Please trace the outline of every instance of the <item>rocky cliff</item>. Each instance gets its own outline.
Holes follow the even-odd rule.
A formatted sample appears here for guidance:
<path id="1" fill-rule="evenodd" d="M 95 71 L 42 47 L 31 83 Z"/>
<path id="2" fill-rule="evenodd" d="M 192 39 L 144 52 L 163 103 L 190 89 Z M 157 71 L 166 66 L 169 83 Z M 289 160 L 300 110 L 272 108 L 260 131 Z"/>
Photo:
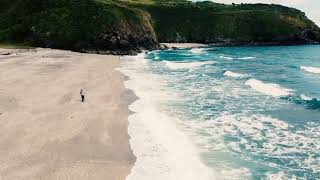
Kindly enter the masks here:
<path id="1" fill-rule="evenodd" d="M 151 14 L 154 27 L 160 42 L 185 42 L 212 43 L 224 45 L 273 45 L 288 44 L 286 45 L 317 43 L 320 41 L 320 28 L 307 18 L 305 14 L 299 10 L 278 5 L 258 4 L 236 4 L 228 5 L 209 2 L 200 2 L 194 3 L 182 0 L 170 1 L 166 1 L 158 0 L 151 4 L 141 3 L 128 3 L 135 7 L 142 9 Z"/>
<path id="2" fill-rule="evenodd" d="M 320 43 L 320 29 L 299 10 L 277 5 L 255 4 L 239 4 L 227 5 L 209 2 L 200 2 L 194 3 L 184 0 L 54 0 L 0 0 L 0 42 L 11 43 L 22 43 L 34 46 L 57 48 L 86 52 L 93 52 L 113 54 L 132 54 L 143 49 L 155 49 L 159 48 L 158 42 L 182 42 L 213 43 L 217 45 L 283 45 Z"/>

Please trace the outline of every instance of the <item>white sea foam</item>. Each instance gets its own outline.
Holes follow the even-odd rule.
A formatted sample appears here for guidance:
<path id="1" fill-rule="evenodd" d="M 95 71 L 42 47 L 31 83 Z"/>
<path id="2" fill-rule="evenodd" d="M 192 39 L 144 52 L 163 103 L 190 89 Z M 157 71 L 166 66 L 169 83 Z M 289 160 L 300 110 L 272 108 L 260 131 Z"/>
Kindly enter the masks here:
<path id="1" fill-rule="evenodd" d="M 301 94 L 300 97 L 302 99 L 308 101 L 312 100 L 312 98 L 307 96 L 303 94 Z"/>
<path id="2" fill-rule="evenodd" d="M 198 68 L 204 65 L 210 64 L 214 63 L 209 61 L 201 62 L 176 62 L 164 61 L 166 66 L 171 69 L 175 70 L 182 69 L 193 69 Z"/>
<path id="3" fill-rule="evenodd" d="M 228 56 L 219 56 L 219 58 L 223 59 L 232 60 L 236 59 L 241 60 L 251 60 L 257 58 L 252 56 L 244 57 L 240 57 L 236 58 Z"/>
<path id="4" fill-rule="evenodd" d="M 192 53 L 196 54 L 200 54 L 204 52 L 204 49 L 202 48 L 193 48 L 189 51 Z"/>
<path id="5" fill-rule="evenodd" d="M 309 66 L 302 66 L 299 68 L 307 72 L 318 74 L 320 74 L 320 68 Z"/>
<path id="6" fill-rule="evenodd" d="M 245 77 L 245 75 L 238 73 L 236 73 L 231 71 L 227 71 L 223 74 L 226 76 L 238 78 Z"/>
<path id="7" fill-rule="evenodd" d="M 187 135 L 178 129 L 174 119 L 161 111 L 161 103 L 170 101 L 174 96 L 168 95 L 163 86 L 167 81 L 162 77 L 148 72 L 142 58 L 130 59 L 123 58 L 123 64 L 120 71 L 131 78 L 125 82 L 125 86 L 135 92 L 139 99 L 129 106 L 129 109 L 135 113 L 129 116 L 129 125 L 128 130 L 131 137 L 130 143 L 134 153 L 137 158 L 136 162 L 131 172 L 126 180 L 174 180 L 178 179 L 189 180 L 199 179 L 204 180 L 210 180 L 215 178 L 211 169 L 204 165 L 201 161 L 197 149 L 189 139 Z"/>
<path id="8" fill-rule="evenodd" d="M 251 79 L 247 81 L 246 82 L 245 84 L 249 86 L 256 91 L 264 94 L 274 96 L 274 97 L 287 96 L 291 94 L 292 90 L 290 89 L 284 88 L 277 84 L 269 83 L 265 83 L 261 81 L 255 79 Z"/>
<path id="9" fill-rule="evenodd" d="M 268 173 L 266 179 L 267 180 L 295 180 L 295 178 L 292 178 L 286 177 L 284 173 L 282 172 L 281 172 L 274 174 Z"/>
<path id="10" fill-rule="evenodd" d="M 203 121 L 191 126 L 207 136 L 200 136 L 202 144 L 212 145 L 208 147 L 210 152 L 230 149 L 234 152 L 249 152 L 254 155 L 257 156 L 273 157 L 285 160 L 289 160 L 297 164 L 297 167 L 304 167 L 312 171 L 316 172 L 320 171 L 319 161 L 314 154 L 320 152 L 320 141 L 317 140 L 320 138 L 320 125 L 315 123 L 310 123 L 299 129 L 293 130 L 293 127 L 286 122 L 279 119 L 268 116 L 257 114 L 253 115 L 239 114 L 232 115 L 227 113 L 212 119 L 212 121 Z M 280 174 L 270 174 L 270 177 L 281 177 Z M 305 156 L 297 157 L 296 153 L 308 154 Z M 225 141 L 225 137 L 232 137 L 233 140 L 229 141 Z M 270 166 L 277 166 L 277 165 L 270 161 Z"/>
<path id="11" fill-rule="evenodd" d="M 147 62 L 147 60 L 145 58 L 146 54 L 144 53 L 140 53 L 135 56 L 125 56 L 125 59 L 128 60 L 133 61 L 138 59 L 140 63 L 145 65 Z M 123 69 L 118 69 L 121 70 Z"/>
<path id="12" fill-rule="evenodd" d="M 218 56 L 222 59 L 233 60 L 234 58 L 233 57 L 223 56 Z"/>
<path id="13" fill-rule="evenodd" d="M 255 59 L 257 57 L 253 57 L 249 56 L 250 57 L 241 57 L 236 59 L 243 60 L 248 60 Z"/>

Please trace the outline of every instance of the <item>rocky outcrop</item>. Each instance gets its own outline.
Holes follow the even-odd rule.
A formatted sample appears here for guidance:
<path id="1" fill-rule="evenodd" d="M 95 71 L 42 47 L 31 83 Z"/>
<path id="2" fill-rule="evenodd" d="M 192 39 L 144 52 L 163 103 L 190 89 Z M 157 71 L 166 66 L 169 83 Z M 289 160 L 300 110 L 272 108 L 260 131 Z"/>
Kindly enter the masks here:
<path id="1" fill-rule="evenodd" d="M 142 22 L 144 22 L 139 25 L 124 23 L 119 24 L 113 27 L 111 27 L 100 33 L 97 37 L 89 47 L 76 47 L 83 51 L 90 49 L 95 49 L 96 51 L 100 51 L 100 53 L 113 54 L 119 55 L 128 54 L 135 54 L 144 50 L 152 50 L 159 49 L 159 45 L 156 36 L 147 16 L 141 13 Z"/>
<path id="2" fill-rule="evenodd" d="M 122 24 L 114 27 L 111 27 L 102 32 L 95 38 L 93 42 L 89 43 L 80 43 L 76 44 L 74 50 L 82 52 L 92 52 L 102 54 L 106 54 L 123 55 L 128 54 L 132 55 L 140 52 L 143 50 L 152 50 L 159 49 L 159 45 L 156 37 L 151 26 L 147 24 L 141 26 L 137 26 L 128 24 Z"/>

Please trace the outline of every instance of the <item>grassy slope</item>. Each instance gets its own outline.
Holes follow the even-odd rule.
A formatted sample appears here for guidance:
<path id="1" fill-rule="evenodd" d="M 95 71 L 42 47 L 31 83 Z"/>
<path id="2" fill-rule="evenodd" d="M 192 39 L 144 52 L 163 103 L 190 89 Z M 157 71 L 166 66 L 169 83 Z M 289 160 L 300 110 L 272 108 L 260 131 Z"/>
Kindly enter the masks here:
<path id="1" fill-rule="evenodd" d="M 304 13 L 295 9 L 277 5 L 256 4 L 254 5 L 245 4 L 235 5 L 227 5 L 209 2 L 203 2 L 193 3 L 182 0 L 171 1 L 155 0 L 150 3 L 150 0 L 148 4 L 140 1 L 125 1 L 132 6 L 148 11 L 151 15 L 157 35 L 160 41 L 165 42 L 183 41 L 194 42 L 217 42 L 225 40 L 249 42 L 253 41 L 257 42 L 276 41 L 296 41 L 300 39 L 297 36 L 301 35 L 304 30 L 316 30 L 303 35 L 315 39 L 320 40 L 319 28 L 311 21 L 307 19 Z"/>
<path id="2" fill-rule="evenodd" d="M 301 36 L 320 41 L 320 30 L 314 23 L 307 19 L 303 13 L 295 9 L 274 5 L 265 5 L 261 4 L 251 5 L 226 5 L 209 2 L 193 3 L 181 0 L 67 0 L 0 0 L 0 42 L 27 43 L 35 46 L 39 46 L 77 50 L 88 49 L 117 51 L 126 52 L 132 50 L 136 51 L 140 48 L 152 49 L 157 48 L 157 38 L 162 42 L 199 42 L 206 43 L 223 41 L 260 42 L 279 41 L 295 43 Z"/>

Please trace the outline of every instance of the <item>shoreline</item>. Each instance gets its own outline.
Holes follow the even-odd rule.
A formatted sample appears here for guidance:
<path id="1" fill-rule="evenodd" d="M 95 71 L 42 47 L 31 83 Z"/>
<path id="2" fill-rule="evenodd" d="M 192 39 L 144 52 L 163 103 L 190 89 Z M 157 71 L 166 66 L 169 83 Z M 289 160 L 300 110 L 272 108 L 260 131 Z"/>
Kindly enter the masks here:
<path id="1" fill-rule="evenodd" d="M 98 179 L 112 179 L 116 180 L 125 179 L 129 175 L 136 160 L 129 143 L 128 124 L 128 117 L 130 113 L 128 106 L 134 97 L 124 86 L 125 77 L 116 69 L 120 66 L 119 56 L 84 54 L 68 51 L 50 49 L 16 50 L 10 50 L 11 54 L 7 54 L 4 49 L 0 49 L 0 77 L 1 81 L 0 90 L 0 131 L 2 135 L 0 139 L 0 163 L 4 166 L 0 166 L 0 179 Z M 87 102 L 81 103 L 79 99 L 79 88 L 84 88 L 87 94 Z"/>
<path id="2" fill-rule="evenodd" d="M 266 42 L 213 42 L 211 43 L 159 43 L 159 47 L 156 49 L 138 49 L 118 52 L 118 51 L 90 49 L 74 50 L 70 49 L 66 49 L 52 48 L 52 50 L 70 51 L 71 52 L 83 54 L 102 55 L 107 55 L 123 57 L 124 56 L 135 56 L 139 54 L 144 52 L 161 50 L 178 49 L 200 48 L 213 47 L 264 47 L 281 46 L 279 47 L 286 46 L 319 46 L 320 44 L 315 42 L 311 43 L 298 43 Z M 22 48 L 18 46 L 14 47 L 15 46 L 9 47 L 1 46 L 0 42 L 0 49 L 7 49 L 8 54 L 4 54 L 0 51 L 0 55 L 8 55 L 17 50 L 21 52 L 31 51 L 37 49 L 50 49 L 50 48 L 27 46 Z"/>
<path id="3" fill-rule="evenodd" d="M 280 46 L 313 46 L 320 45 L 320 43 L 289 43 L 269 42 L 219 42 L 217 43 L 210 43 L 206 44 L 200 43 L 160 43 L 160 44 L 162 47 L 162 49 L 177 49 L 196 48 L 216 47 L 257 47 L 261 46 L 262 47 L 267 46 L 265 47 Z"/>
<path id="4" fill-rule="evenodd" d="M 199 149 L 193 143 L 187 134 L 184 133 L 177 124 L 177 119 L 163 112 L 159 106 L 166 98 L 164 91 L 159 91 L 163 86 L 164 81 L 160 78 L 146 72 L 146 60 L 144 54 L 139 54 L 136 56 L 127 56 L 122 58 L 124 65 L 118 70 L 130 78 L 124 83 L 126 88 L 131 90 L 135 95 L 138 98 L 129 105 L 129 109 L 134 112 L 128 117 L 129 125 L 128 130 L 130 137 L 130 144 L 136 159 L 135 164 L 126 180 L 148 180 L 153 178 L 158 179 L 165 179 L 172 180 L 179 176 L 182 179 L 189 180 L 200 179 L 205 180 L 215 178 L 215 172 L 208 168 L 202 161 L 199 155 Z M 187 164 L 182 160 L 188 160 Z M 194 170 L 198 173 L 193 173 Z"/>

